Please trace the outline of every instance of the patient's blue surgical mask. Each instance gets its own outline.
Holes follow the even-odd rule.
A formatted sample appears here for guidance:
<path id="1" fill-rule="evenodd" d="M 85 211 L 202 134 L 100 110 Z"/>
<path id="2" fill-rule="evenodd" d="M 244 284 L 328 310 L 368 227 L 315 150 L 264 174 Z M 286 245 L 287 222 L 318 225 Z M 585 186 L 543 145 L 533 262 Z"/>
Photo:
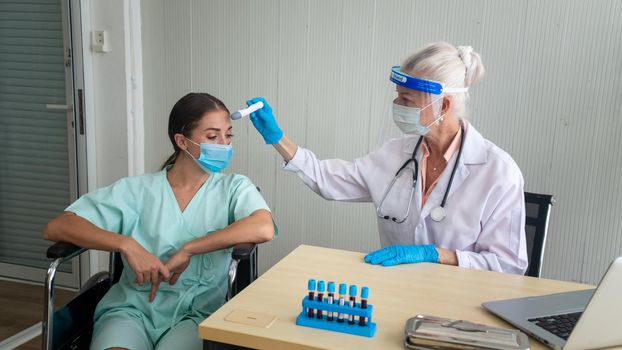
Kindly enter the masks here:
<path id="1" fill-rule="evenodd" d="M 205 172 L 219 172 L 226 168 L 233 155 L 233 149 L 231 145 L 227 145 L 203 143 L 199 144 L 187 138 L 185 138 L 189 141 L 200 147 L 200 154 L 198 159 L 193 157 L 187 150 L 185 150 Z"/>
<path id="2" fill-rule="evenodd" d="M 436 118 L 433 122 L 426 126 L 422 125 L 420 121 L 420 115 L 422 110 L 429 107 L 431 104 L 422 108 L 411 107 L 403 106 L 393 102 L 392 109 L 392 113 L 394 122 L 403 133 L 424 136 L 430 131 L 430 127 L 442 119 L 443 114 Z"/>

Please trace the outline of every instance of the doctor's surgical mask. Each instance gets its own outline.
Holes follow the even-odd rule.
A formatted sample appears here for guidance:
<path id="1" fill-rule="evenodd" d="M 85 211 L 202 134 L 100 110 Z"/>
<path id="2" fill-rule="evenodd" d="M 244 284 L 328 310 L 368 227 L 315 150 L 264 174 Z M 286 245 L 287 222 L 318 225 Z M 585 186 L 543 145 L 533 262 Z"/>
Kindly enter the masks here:
<path id="1" fill-rule="evenodd" d="M 199 158 L 195 158 L 186 150 L 185 150 L 205 172 L 219 172 L 226 168 L 233 155 L 233 149 L 231 145 L 227 145 L 203 143 L 199 144 L 187 138 L 186 139 L 190 142 L 200 147 L 200 153 Z"/>
<path id="2" fill-rule="evenodd" d="M 426 126 L 422 125 L 420 119 L 422 110 L 428 108 L 442 98 L 442 97 L 422 108 L 411 107 L 400 105 L 394 102 L 392 105 L 392 113 L 394 122 L 396 125 L 403 133 L 424 136 L 430 131 L 430 127 L 442 119 L 443 115 L 439 115 L 434 121 Z"/>

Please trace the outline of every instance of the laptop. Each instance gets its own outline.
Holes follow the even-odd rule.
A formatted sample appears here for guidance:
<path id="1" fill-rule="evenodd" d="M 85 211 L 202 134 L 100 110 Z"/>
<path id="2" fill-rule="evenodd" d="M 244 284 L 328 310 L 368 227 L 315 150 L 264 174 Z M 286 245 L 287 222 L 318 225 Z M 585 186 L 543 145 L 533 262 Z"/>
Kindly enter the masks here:
<path id="1" fill-rule="evenodd" d="M 568 350 L 601 348 L 611 346 L 622 345 L 622 278 L 622 256 L 613 261 L 596 289 L 568 292 L 532 297 L 493 301 L 481 303 L 484 308 L 552 348 Z"/>

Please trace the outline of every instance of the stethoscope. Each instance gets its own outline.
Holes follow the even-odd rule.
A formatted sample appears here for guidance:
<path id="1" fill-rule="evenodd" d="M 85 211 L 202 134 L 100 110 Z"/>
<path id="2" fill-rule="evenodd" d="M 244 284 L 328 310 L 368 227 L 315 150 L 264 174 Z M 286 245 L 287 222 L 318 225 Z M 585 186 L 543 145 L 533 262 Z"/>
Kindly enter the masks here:
<path id="1" fill-rule="evenodd" d="M 389 186 L 385 192 L 383 197 L 377 209 L 377 216 L 386 220 L 390 219 L 394 222 L 399 223 L 403 223 L 409 215 L 412 201 L 416 187 L 418 172 L 418 163 L 416 156 L 423 138 L 423 136 L 419 138 L 411 157 L 399 168 Z M 382 215 L 380 212 L 383 204 L 397 179 L 399 178 L 401 172 L 407 167 L 410 162 L 413 162 L 414 166 L 414 170 L 412 174 L 412 186 L 407 209 L 405 215 L 400 219 L 386 215 Z M 447 215 L 444 207 L 450 190 L 457 167 L 461 158 L 465 136 L 465 132 L 464 125 L 461 123 L 460 127 L 461 131 L 460 146 L 458 152 L 457 158 L 454 164 L 448 184 L 441 204 L 430 212 L 430 216 L 436 223 L 444 220 Z"/>

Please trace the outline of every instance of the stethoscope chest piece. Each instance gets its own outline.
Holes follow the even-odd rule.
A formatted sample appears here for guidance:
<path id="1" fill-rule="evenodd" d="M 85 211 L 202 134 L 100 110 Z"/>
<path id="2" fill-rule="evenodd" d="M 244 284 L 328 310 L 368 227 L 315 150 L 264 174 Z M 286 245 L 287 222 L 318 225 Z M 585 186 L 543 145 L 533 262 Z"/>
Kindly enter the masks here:
<path id="1" fill-rule="evenodd" d="M 439 222 L 446 218 L 446 213 L 444 209 L 444 208 L 439 206 L 435 208 L 431 211 L 430 216 L 435 222 Z"/>

